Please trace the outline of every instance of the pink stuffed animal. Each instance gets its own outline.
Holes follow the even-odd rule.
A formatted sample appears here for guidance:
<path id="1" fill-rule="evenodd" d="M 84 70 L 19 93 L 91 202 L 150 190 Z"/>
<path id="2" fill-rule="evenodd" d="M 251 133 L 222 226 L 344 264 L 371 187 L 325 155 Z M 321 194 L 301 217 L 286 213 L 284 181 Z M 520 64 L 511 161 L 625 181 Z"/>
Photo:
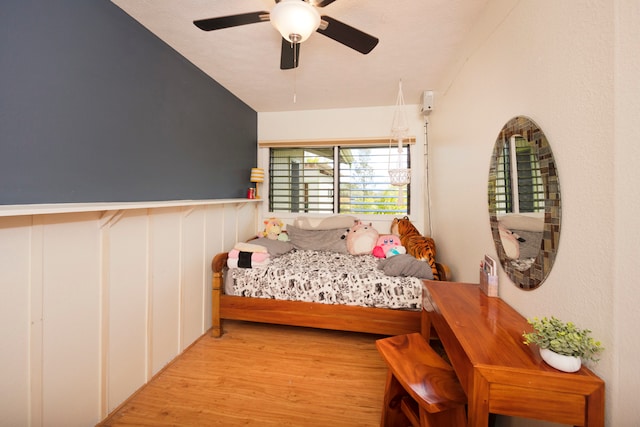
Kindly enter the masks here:
<path id="1" fill-rule="evenodd" d="M 365 224 L 360 221 L 355 221 L 355 225 L 348 229 L 346 233 L 346 239 L 347 249 L 350 254 L 354 255 L 371 254 L 379 235 L 378 231 L 374 229 L 371 223 Z"/>
<path id="2" fill-rule="evenodd" d="M 501 240 L 503 247 L 505 251 L 505 255 L 509 258 L 514 259 L 518 259 L 520 256 L 520 240 L 519 236 L 508 229 L 499 223 L 498 227 Z"/>
<path id="3" fill-rule="evenodd" d="M 379 258 L 388 258 L 395 255 L 402 254 L 406 254 L 406 248 L 401 245 L 400 239 L 398 236 L 391 234 L 386 235 L 380 235 L 373 250 L 373 255 Z"/>

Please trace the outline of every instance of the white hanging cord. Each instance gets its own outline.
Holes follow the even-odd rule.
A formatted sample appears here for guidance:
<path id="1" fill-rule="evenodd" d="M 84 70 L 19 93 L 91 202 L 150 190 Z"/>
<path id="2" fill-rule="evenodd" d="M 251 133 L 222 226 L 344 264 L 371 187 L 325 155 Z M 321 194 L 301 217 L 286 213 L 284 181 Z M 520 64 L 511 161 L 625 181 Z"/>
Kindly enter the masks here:
<path id="1" fill-rule="evenodd" d="M 424 193 L 426 200 L 427 211 L 428 219 L 428 235 L 432 237 L 432 221 L 431 208 L 432 204 L 430 196 L 429 161 L 429 154 L 428 131 L 428 121 L 425 117 L 425 123 L 424 127 L 425 131 L 424 159 L 425 174 L 424 181 L 425 179 Z"/>
<path id="2" fill-rule="evenodd" d="M 396 102 L 396 106 L 392 123 L 391 138 L 398 140 L 401 148 L 401 140 L 407 138 L 409 129 L 408 122 L 406 115 L 406 112 L 404 108 L 405 105 L 402 88 L 402 79 L 399 82 L 399 88 Z"/>
<path id="3" fill-rule="evenodd" d="M 409 129 L 408 122 L 406 115 L 405 106 L 402 88 L 402 81 L 400 80 L 394 115 L 392 123 L 389 150 L 389 161 L 388 165 L 391 184 L 398 187 L 398 206 L 405 205 L 404 191 L 402 187 L 407 185 L 410 181 L 410 169 L 406 168 L 402 168 L 402 162 L 403 140 L 408 138 L 408 133 Z M 393 140 L 397 140 L 397 149 L 398 155 L 397 168 L 391 169 L 391 146 Z"/>
<path id="4" fill-rule="evenodd" d="M 399 186 L 398 189 L 398 204 L 399 206 L 403 206 L 405 203 L 404 192 L 402 186 Z"/>
<path id="5" fill-rule="evenodd" d="M 388 169 L 392 185 L 397 186 L 398 188 L 398 199 L 397 205 L 401 206 L 405 204 L 404 191 L 402 187 L 408 183 L 409 177 L 409 173 L 408 169 L 402 169 L 402 154 L 403 146 L 402 139 L 398 139 L 398 145 L 397 149 L 398 155 L 397 168 L 391 168 L 392 146 L 392 140 L 390 138 L 388 160 Z"/>

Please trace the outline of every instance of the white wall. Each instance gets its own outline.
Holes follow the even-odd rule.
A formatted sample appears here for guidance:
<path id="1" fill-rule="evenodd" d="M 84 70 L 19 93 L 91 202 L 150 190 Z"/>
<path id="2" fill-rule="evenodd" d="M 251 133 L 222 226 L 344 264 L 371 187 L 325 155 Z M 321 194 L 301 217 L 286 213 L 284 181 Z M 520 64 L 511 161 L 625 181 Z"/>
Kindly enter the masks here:
<path id="1" fill-rule="evenodd" d="M 640 2 L 633 0 L 598 0 L 590 2 L 545 0 L 494 0 L 469 35 L 464 49 L 436 93 L 434 110 L 429 117 L 429 137 L 432 234 L 438 245 L 439 260 L 450 265 L 455 280 L 477 282 L 477 264 L 484 253 L 496 255 L 491 234 L 487 202 L 487 177 L 494 142 L 503 125 L 514 115 L 527 115 L 542 127 L 552 147 L 559 172 L 562 196 L 562 229 L 558 256 L 550 276 L 537 291 L 519 291 L 501 271 L 501 296 L 526 317 L 553 315 L 590 329 L 606 348 L 601 361 L 592 369 L 606 381 L 606 425 L 626 427 L 640 424 L 640 405 L 636 405 L 640 379 L 634 356 L 640 353 L 640 341 L 635 339 L 635 329 L 640 323 L 640 291 L 636 283 L 640 273 L 640 227 L 633 214 L 639 211 L 640 153 L 635 126 L 640 116 Z M 394 107 L 345 110 L 259 114 L 259 140 L 386 136 Z M 540 422 L 502 417 L 499 425 L 548 425 Z M 419 129 L 424 120 L 416 114 L 413 128 Z"/>
<path id="2" fill-rule="evenodd" d="M 550 276 L 539 289 L 527 292 L 514 287 L 504 273 L 500 274 L 501 296 L 526 317 L 554 315 L 592 330 L 606 348 L 601 361 L 594 369 L 606 382 L 607 426 L 637 426 L 640 420 L 636 394 L 640 380 L 631 358 L 640 348 L 633 336 L 640 319 L 632 307 L 638 303 L 640 291 L 628 282 L 638 277 L 639 227 L 630 214 L 638 209 L 638 158 L 637 138 L 631 127 L 640 114 L 638 106 L 639 2 L 605 0 L 589 2 L 542 0 L 502 0 L 492 2 L 486 14 L 469 37 L 468 42 L 432 114 L 433 184 L 433 220 L 441 256 L 452 265 L 455 278 L 467 281 L 476 281 L 477 261 L 483 253 L 495 254 L 488 221 L 486 184 L 492 147 L 501 127 L 514 115 L 527 115 L 542 127 L 551 145 L 559 171 L 562 199 L 562 228 L 558 256 Z M 501 425 L 536 425 L 540 423 L 501 419 Z"/>
<path id="3" fill-rule="evenodd" d="M 206 331 L 211 327 L 211 260 L 213 256 L 256 232 L 257 203 L 214 202 L 213 204 L 142 208 L 60 213 L 12 214 L 0 209 L 0 332 L 1 351 L 0 426 L 94 426 Z"/>
<path id="4" fill-rule="evenodd" d="M 640 114 L 640 49 L 640 1 L 615 1 L 615 32 L 614 105 L 615 116 L 614 133 L 614 213 L 615 235 L 613 251 L 614 280 L 604 281 L 613 285 L 613 312 L 614 324 L 612 352 L 613 365 L 611 374 L 607 373 L 612 391 L 610 405 L 612 425 L 625 425 L 638 424 L 640 420 L 640 406 L 635 396 L 640 386 L 640 372 L 637 368 L 637 356 L 640 352 L 640 341 L 635 338 L 640 320 L 638 305 L 640 297 L 636 278 L 640 277 L 640 228 L 636 214 L 640 211 L 640 199 L 638 189 L 640 181 L 640 169 L 637 164 L 640 159 L 640 147 L 637 126 Z"/>

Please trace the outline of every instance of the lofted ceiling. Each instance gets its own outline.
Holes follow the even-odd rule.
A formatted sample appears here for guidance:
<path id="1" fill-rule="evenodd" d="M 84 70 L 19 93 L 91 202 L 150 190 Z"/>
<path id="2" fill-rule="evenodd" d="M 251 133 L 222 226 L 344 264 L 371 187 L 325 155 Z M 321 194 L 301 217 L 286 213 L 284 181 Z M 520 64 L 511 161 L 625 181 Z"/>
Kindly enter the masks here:
<path id="1" fill-rule="evenodd" d="M 276 2 L 272 0 L 111 0 L 118 6 L 208 75 L 258 112 L 268 112 L 395 105 L 399 81 L 402 80 L 405 103 L 420 104 L 423 90 L 443 91 L 455 72 L 460 56 L 461 43 L 489 0 L 337 0 L 318 11 L 322 13 L 380 39 L 378 45 L 366 56 L 316 32 L 302 44 L 298 69 L 280 70 L 281 36 L 269 22 L 264 22 L 207 32 L 200 30 L 193 24 L 194 20 L 258 11 L 269 11 Z"/>

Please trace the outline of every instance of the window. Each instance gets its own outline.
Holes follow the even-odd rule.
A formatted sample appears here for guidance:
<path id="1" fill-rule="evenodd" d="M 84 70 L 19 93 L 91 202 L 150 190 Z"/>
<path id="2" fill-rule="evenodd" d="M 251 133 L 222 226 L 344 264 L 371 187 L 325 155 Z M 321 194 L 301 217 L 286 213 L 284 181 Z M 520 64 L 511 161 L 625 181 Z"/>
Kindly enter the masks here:
<path id="1" fill-rule="evenodd" d="M 544 212 L 545 195 L 541 172 L 540 163 L 534 148 L 527 140 L 520 136 L 513 136 L 508 144 L 504 144 L 503 152 L 498 157 L 498 162 L 496 186 L 496 213 L 527 213 Z"/>
<path id="2" fill-rule="evenodd" d="M 374 214 L 409 214 L 410 185 L 399 187 L 391 185 L 388 172 L 390 161 L 393 168 L 398 167 L 398 156 L 401 168 L 410 168 L 410 157 L 408 145 L 402 150 L 401 156 L 397 152 L 397 147 L 379 146 L 329 146 L 324 145 L 315 147 L 288 147 L 284 148 L 270 147 L 269 184 L 269 211 L 276 212 Z M 398 197 L 401 190 L 402 197 Z"/>

